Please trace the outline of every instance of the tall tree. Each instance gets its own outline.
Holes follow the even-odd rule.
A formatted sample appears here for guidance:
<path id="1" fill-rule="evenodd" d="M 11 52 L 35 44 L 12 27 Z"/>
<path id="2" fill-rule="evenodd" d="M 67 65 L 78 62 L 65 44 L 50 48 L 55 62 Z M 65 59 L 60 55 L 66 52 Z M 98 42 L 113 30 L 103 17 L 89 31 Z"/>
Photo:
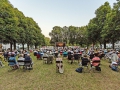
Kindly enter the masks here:
<path id="1" fill-rule="evenodd" d="M 106 48 L 106 39 L 102 38 L 101 37 L 101 33 L 105 25 L 106 19 L 106 15 L 111 12 L 111 5 L 110 7 L 109 2 L 105 2 L 103 6 L 102 4 L 95 12 L 97 21 L 96 22 L 97 26 L 98 26 L 96 30 L 97 30 L 98 34 L 98 36 L 97 40 L 98 40 L 100 44 L 103 43 L 104 43 L 104 48 Z"/>
<path id="2" fill-rule="evenodd" d="M 2 30 L 1 36 L 3 34 L 5 35 L 1 38 L 4 43 L 6 42 L 10 43 L 10 48 L 12 52 L 12 45 L 15 39 L 16 41 L 17 37 L 17 31 L 18 19 L 15 14 L 14 9 L 14 8 L 10 3 L 8 0 L 1 0 L 0 3 L 1 1 L 0 6 L 0 20 L 2 24 L 0 26 L 1 32 Z"/>
<path id="3" fill-rule="evenodd" d="M 94 46 L 97 41 L 98 37 L 99 38 L 98 34 L 99 34 L 97 30 L 98 29 L 98 25 L 96 23 L 96 18 L 92 18 L 94 19 L 91 19 L 87 27 L 87 33 L 88 31 L 87 35 L 88 34 L 87 36 L 89 41 L 92 42 L 93 48 L 94 50 Z"/>
<path id="4" fill-rule="evenodd" d="M 63 38 L 62 40 L 62 35 L 61 31 L 62 33 L 62 28 L 59 26 L 54 26 L 53 29 L 49 34 L 51 37 L 51 41 L 50 42 L 54 44 L 54 43 L 58 42 L 62 42 Z"/>
<path id="5" fill-rule="evenodd" d="M 116 2 L 118 3 L 115 3 L 113 8 L 110 13 L 108 13 L 106 17 L 106 21 L 104 27 L 102 31 L 102 37 L 112 43 L 112 47 L 114 50 L 114 43 L 119 40 L 120 40 L 119 36 L 120 34 L 120 21 L 119 23 L 120 19 L 120 10 L 119 12 L 120 5 L 120 1 Z"/>

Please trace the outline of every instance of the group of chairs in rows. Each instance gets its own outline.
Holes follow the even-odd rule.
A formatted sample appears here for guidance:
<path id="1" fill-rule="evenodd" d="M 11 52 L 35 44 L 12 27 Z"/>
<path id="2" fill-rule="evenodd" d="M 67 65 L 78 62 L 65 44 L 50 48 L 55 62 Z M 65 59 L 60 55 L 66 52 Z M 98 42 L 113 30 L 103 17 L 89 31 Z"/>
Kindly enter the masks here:
<path id="1" fill-rule="evenodd" d="M 76 61 L 79 61 L 77 62 L 81 64 L 79 64 L 81 68 L 82 65 L 82 69 L 84 67 L 88 67 L 86 68 L 90 70 L 88 71 L 92 70 L 92 68 L 94 68 L 99 71 L 101 71 L 100 64 L 100 60 L 96 60 L 92 61 L 92 58 L 94 58 L 94 54 L 89 56 L 89 59 L 88 56 L 84 56 L 80 53 L 74 52 L 75 53 L 69 52 L 64 53 L 60 54 L 59 52 L 54 52 L 52 55 L 48 53 L 43 53 L 45 54 L 41 53 L 36 53 L 35 51 L 34 55 L 38 60 L 41 59 L 43 60 L 43 63 L 48 63 L 46 64 L 51 63 L 52 63 L 54 58 L 55 58 L 56 62 L 56 70 L 60 72 L 62 72 L 61 68 L 62 70 L 63 68 L 63 63 L 62 59 L 66 58 L 67 60 L 68 58 L 68 62 L 72 63 L 71 64 Z M 99 55 L 97 53 L 97 56 L 101 59 L 103 57 L 105 56 L 103 54 Z M 90 66 L 90 69 L 89 68 Z"/>
<path id="2" fill-rule="evenodd" d="M 77 58 L 77 60 L 79 60 L 79 68 L 76 69 L 79 69 L 80 71 L 77 72 L 82 72 L 83 71 L 83 72 L 90 72 L 91 71 L 95 72 L 96 70 L 97 72 L 101 72 L 101 66 L 100 65 L 101 65 L 101 61 L 100 61 L 99 57 L 97 58 L 97 56 L 94 56 L 93 59 L 89 59 L 87 55 L 84 55 Z M 58 55 L 58 58 L 56 58 L 56 70 L 59 70 L 60 73 L 62 71 L 61 68 L 63 68 L 63 61 L 62 61 L 62 58 L 60 60 Z M 73 62 L 72 59 L 69 60 L 67 60 Z M 68 58 L 69 56 L 67 57 Z M 97 54 L 98 55 L 98 54 Z M 60 69 L 60 70 L 59 69 Z"/>
<path id="3" fill-rule="evenodd" d="M 83 72 L 87 72 L 94 71 L 92 72 L 98 71 L 96 72 L 101 72 L 101 60 L 98 56 L 98 52 L 97 54 L 96 52 L 92 58 L 88 55 L 85 54 L 82 56 L 81 57 L 79 65 L 79 68 L 76 69 L 76 71 L 81 73 L 83 70 Z"/>
<path id="4" fill-rule="evenodd" d="M 43 53 L 35 52 L 33 53 L 37 60 L 43 60 L 43 64 L 52 64 L 54 59 L 55 59 L 56 67 L 56 72 L 63 73 L 64 72 L 63 61 L 63 60 L 59 54 L 60 53 L 49 54 L 51 53 Z"/>
<path id="5" fill-rule="evenodd" d="M 26 53 L 25 55 L 21 54 L 19 55 L 17 61 L 15 56 L 13 53 L 8 60 L 8 67 L 9 65 L 12 70 L 21 69 L 19 68 L 23 67 L 23 70 L 32 70 L 33 68 L 33 63 L 31 58 L 29 54 L 27 55 Z"/>
<path id="6" fill-rule="evenodd" d="M 59 54 L 60 53 L 54 53 L 54 57 L 56 58 L 56 70 L 59 70 L 59 68 L 62 72 L 61 68 L 63 68 L 63 64 L 62 57 L 64 59 L 65 56 L 67 60 L 68 58 L 68 62 L 71 62 L 71 64 L 76 61 L 78 61 L 80 68 L 85 68 L 86 66 L 86 68 L 90 73 L 91 70 L 96 71 L 94 70 L 98 71 L 102 71 L 101 70 L 100 64 L 101 66 L 100 61 L 101 58 L 98 57 L 99 55 L 98 56 L 99 53 L 94 54 L 94 55 L 95 56 L 91 57 L 87 55 L 86 54 L 82 56 L 82 54 L 74 53 L 75 54 L 69 53 L 64 55 L 64 53 L 61 57 Z M 98 58 L 96 58 L 97 56 Z"/>
<path id="7" fill-rule="evenodd" d="M 37 60 L 43 60 L 43 63 L 48 64 L 53 63 L 54 55 L 46 53 L 35 53 L 37 52 L 33 53 Z"/>

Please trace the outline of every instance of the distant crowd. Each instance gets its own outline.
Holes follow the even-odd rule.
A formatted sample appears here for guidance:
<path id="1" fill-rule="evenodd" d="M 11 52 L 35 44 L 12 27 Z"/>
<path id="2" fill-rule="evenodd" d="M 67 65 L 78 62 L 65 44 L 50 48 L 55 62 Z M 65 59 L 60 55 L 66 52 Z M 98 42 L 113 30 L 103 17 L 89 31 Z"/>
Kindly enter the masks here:
<path id="1" fill-rule="evenodd" d="M 117 69 L 120 64 L 120 51 L 118 50 L 108 49 L 110 50 L 104 49 L 94 50 L 90 49 L 76 48 L 59 48 L 55 49 L 41 49 L 28 51 L 26 50 L 15 50 L 11 52 L 12 51 L 8 50 L 4 51 L 5 52 L 0 51 L 0 64 L 3 68 L 4 66 L 3 62 L 6 61 L 14 60 L 16 62 L 14 66 L 12 67 L 15 69 L 19 68 L 19 66 L 17 62 L 19 60 L 30 60 L 32 64 L 32 59 L 30 55 L 30 52 L 33 52 L 34 56 L 36 56 L 37 59 L 43 59 L 43 57 L 49 57 L 51 55 L 55 58 L 61 57 L 64 58 L 68 59 L 68 62 L 69 60 L 71 64 L 75 62 L 73 61 L 79 61 L 77 62 L 81 64 L 81 60 L 88 60 L 88 62 L 92 63 L 92 61 L 97 60 L 101 61 L 99 60 L 103 59 L 101 58 L 109 60 L 110 64 L 109 67 L 113 70 L 117 70 Z M 94 65 L 97 63 L 93 63 Z M 15 57 L 18 56 L 18 58 Z M 88 59 L 85 59 L 86 58 Z M 12 65 L 12 62 L 11 63 Z"/>

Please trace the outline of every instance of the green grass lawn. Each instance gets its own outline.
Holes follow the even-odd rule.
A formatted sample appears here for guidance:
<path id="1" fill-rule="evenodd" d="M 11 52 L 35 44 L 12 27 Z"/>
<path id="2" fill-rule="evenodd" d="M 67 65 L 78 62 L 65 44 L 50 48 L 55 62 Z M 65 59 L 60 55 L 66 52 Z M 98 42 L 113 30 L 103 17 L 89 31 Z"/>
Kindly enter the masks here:
<path id="1" fill-rule="evenodd" d="M 22 69 L 7 71 L 11 69 L 10 68 L 7 64 L 7 62 L 3 62 L 5 63 L 5 66 L 2 68 L 0 68 L 0 90 L 120 90 L 120 72 L 115 72 L 111 70 L 108 66 L 109 64 L 107 60 L 103 60 L 101 61 L 102 65 L 101 66 L 102 70 L 101 73 L 92 73 L 94 72 L 86 73 L 79 73 L 75 72 L 75 69 L 78 68 L 78 62 L 76 62 L 72 64 L 68 63 L 69 62 L 65 59 L 63 60 L 64 68 L 64 74 L 56 73 L 56 68 L 55 59 L 53 63 L 54 64 L 43 64 L 43 61 L 41 60 L 37 60 L 36 57 L 32 56 L 34 63 L 33 68 L 34 66 L 34 69 L 29 71 L 23 71 L 23 69 Z"/>

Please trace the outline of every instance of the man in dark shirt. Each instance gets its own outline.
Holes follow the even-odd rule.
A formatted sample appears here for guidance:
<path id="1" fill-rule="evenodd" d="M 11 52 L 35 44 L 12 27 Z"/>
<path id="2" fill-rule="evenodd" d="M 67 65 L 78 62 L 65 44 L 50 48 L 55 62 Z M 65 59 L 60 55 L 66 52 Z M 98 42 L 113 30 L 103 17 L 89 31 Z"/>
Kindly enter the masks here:
<path id="1" fill-rule="evenodd" d="M 27 54 L 25 58 L 25 61 L 30 61 L 30 63 L 28 62 L 24 63 L 27 64 L 25 65 L 30 64 L 27 66 L 32 67 L 33 64 L 32 59 L 30 56 L 30 54 Z"/>

